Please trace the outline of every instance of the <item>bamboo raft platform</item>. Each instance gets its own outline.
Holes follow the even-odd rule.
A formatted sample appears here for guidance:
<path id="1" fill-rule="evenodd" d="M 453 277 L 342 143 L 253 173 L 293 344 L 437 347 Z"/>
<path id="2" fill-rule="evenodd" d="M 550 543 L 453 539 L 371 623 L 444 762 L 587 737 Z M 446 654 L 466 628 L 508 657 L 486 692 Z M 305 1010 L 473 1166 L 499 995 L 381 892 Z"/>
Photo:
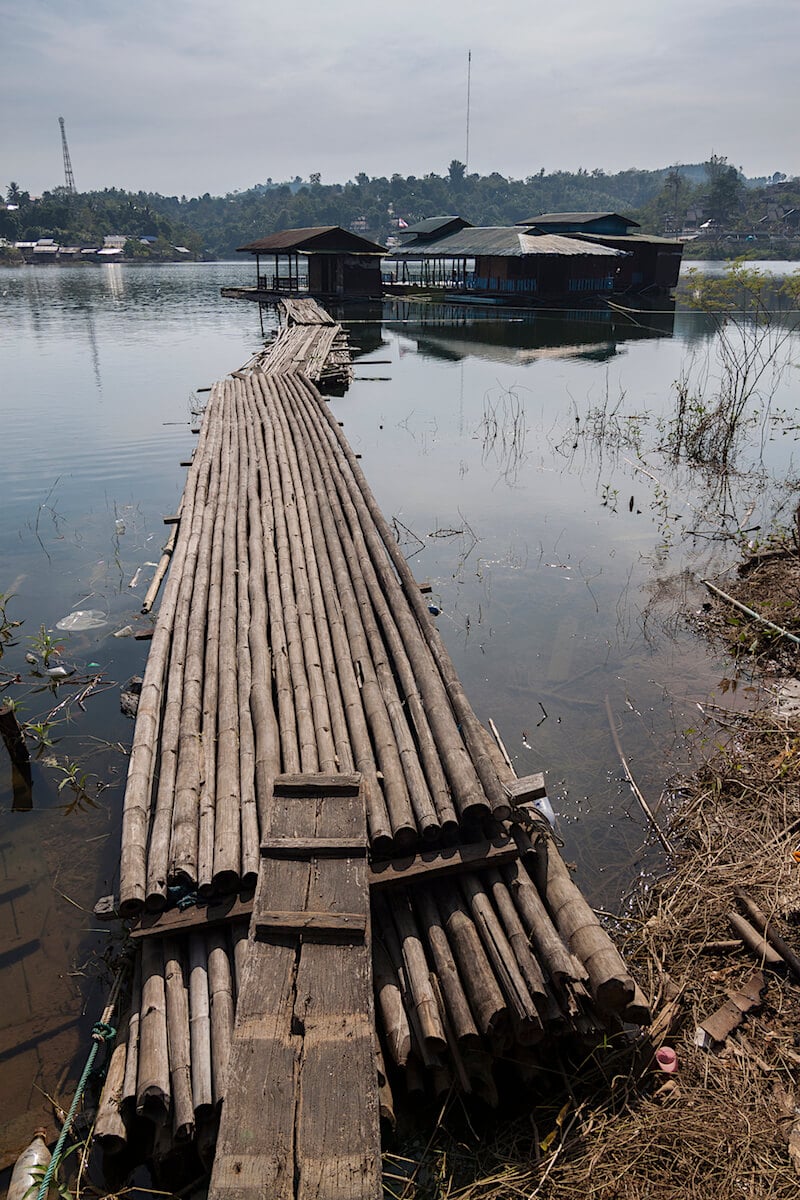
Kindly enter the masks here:
<path id="1" fill-rule="evenodd" d="M 254 355 L 237 374 L 253 371 L 269 375 L 301 373 L 310 381 L 322 389 L 339 389 L 349 385 L 353 378 L 352 358 L 345 330 L 312 298 L 284 298 L 278 303 L 284 321 L 275 338 L 264 350 Z"/>
<path id="2" fill-rule="evenodd" d="M 509 1064 L 530 1094 L 545 1093 L 554 1061 L 576 1070 L 605 1034 L 648 1019 L 646 1003 L 604 929 L 571 878 L 546 821 L 533 805 L 545 793 L 541 775 L 519 780 L 469 704 L 427 604 L 337 422 L 314 386 L 281 349 L 269 371 L 254 363 L 212 387 L 187 480 L 141 691 L 123 808 L 119 914 L 129 922 L 136 955 L 128 1009 L 120 1026 L 95 1126 L 95 1140 L 112 1162 L 149 1161 L 170 1186 L 206 1169 L 213 1199 L 380 1196 L 380 1131 L 391 1132 L 399 1116 L 454 1090 L 492 1107 L 499 1102 L 496 1063 Z"/>

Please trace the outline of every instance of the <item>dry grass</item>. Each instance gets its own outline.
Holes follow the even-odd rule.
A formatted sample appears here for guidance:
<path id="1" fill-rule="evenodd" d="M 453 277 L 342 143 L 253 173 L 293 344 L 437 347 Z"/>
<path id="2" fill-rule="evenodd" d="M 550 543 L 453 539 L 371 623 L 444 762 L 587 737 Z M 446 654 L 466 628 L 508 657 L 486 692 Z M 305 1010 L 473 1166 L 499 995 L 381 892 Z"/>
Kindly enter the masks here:
<path id="1" fill-rule="evenodd" d="M 713 733 L 718 746 L 713 759 L 688 785 L 690 796 L 671 831 L 682 846 L 672 874 L 632 899 L 617 935 L 632 970 L 658 1010 L 677 994 L 674 1023 L 665 1041 L 678 1051 L 679 1073 L 671 1078 L 649 1068 L 649 1052 L 597 1051 L 594 1084 L 504 1122 L 486 1137 L 447 1111 L 430 1143 L 406 1150 L 410 1158 L 388 1160 L 387 1196 L 421 1200 L 662 1200 L 761 1200 L 796 1197 L 800 1180 L 789 1158 L 787 1140 L 794 1120 L 795 1087 L 800 1101 L 800 984 L 768 971 L 763 1003 L 723 1045 L 706 1052 L 694 1046 L 695 1026 L 747 980 L 757 963 L 743 950 L 713 951 L 710 945 L 733 937 L 725 914 L 735 906 L 734 888 L 738 885 L 776 922 L 789 944 L 800 949 L 800 935 L 792 927 L 800 918 L 800 867 L 790 855 L 800 835 L 800 731 L 769 715 L 743 717 L 722 713 Z"/>

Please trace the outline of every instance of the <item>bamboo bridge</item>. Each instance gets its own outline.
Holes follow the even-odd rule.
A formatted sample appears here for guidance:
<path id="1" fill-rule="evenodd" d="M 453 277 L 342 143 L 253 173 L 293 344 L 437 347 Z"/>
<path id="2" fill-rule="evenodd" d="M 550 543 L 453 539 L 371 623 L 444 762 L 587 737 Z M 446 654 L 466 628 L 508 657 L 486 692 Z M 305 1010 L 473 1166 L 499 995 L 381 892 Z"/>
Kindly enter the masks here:
<path id="1" fill-rule="evenodd" d="M 534 801 L 545 793 L 541 775 L 520 780 L 470 706 L 426 601 L 328 404 L 301 370 L 268 370 L 257 359 L 212 387 L 186 483 L 140 696 L 123 810 L 119 914 L 130 923 L 136 967 L 100 1105 L 94 1137 L 110 1161 L 149 1161 L 168 1184 L 210 1170 L 213 1200 L 344 1198 L 372 1200 L 381 1195 L 381 1133 L 393 1130 L 397 1114 L 454 1091 L 497 1105 L 500 1058 L 530 1093 L 545 1092 L 553 1061 L 577 1063 L 624 1020 L 647 1020 L 646 1005 L 612 943 L 575 884 Z"/>

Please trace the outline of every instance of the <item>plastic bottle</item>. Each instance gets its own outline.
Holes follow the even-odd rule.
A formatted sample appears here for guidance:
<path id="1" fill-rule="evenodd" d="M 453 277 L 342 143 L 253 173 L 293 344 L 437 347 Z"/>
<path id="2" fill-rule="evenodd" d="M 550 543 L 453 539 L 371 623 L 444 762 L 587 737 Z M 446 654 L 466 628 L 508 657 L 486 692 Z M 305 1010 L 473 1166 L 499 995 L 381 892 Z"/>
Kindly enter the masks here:
<path id="1" fill-rule="evenodd" d="M 44 1174 L 51 1161 L 51 1153 L 44 1141 L 48 1130 L 38 1127 L 34 1132 L 33 1140 L 18 1158 L 14 1168 L 9 1186 L 6 1200 L 22 1200 L 27 1195 L 29 1200 L 37 1194 Z"/>

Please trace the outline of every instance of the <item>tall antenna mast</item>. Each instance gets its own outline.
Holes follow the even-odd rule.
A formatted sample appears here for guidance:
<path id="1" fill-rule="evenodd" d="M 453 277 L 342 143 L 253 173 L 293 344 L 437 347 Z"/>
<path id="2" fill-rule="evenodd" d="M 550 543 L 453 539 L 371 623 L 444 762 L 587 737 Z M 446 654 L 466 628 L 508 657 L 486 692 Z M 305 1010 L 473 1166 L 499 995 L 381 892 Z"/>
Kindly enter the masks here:
<path id="1" fill-rule="evenodd" d="M 467 91 L 466 122 L 466 138 L 465 161 L 465 175 L 468 174 L 469 160 L 470 121 L 470 104 L 471 82 L 471 49 L 468 54 Z"/>
<path id="2" fill-rule="evenodd" d="M 60 127 L 62 143 L 64 167 L 66 190 L 71 194 L 77 193 L 70 157 L 65 130 L 65 124 L 63 116 L 58 118 Z"/>

